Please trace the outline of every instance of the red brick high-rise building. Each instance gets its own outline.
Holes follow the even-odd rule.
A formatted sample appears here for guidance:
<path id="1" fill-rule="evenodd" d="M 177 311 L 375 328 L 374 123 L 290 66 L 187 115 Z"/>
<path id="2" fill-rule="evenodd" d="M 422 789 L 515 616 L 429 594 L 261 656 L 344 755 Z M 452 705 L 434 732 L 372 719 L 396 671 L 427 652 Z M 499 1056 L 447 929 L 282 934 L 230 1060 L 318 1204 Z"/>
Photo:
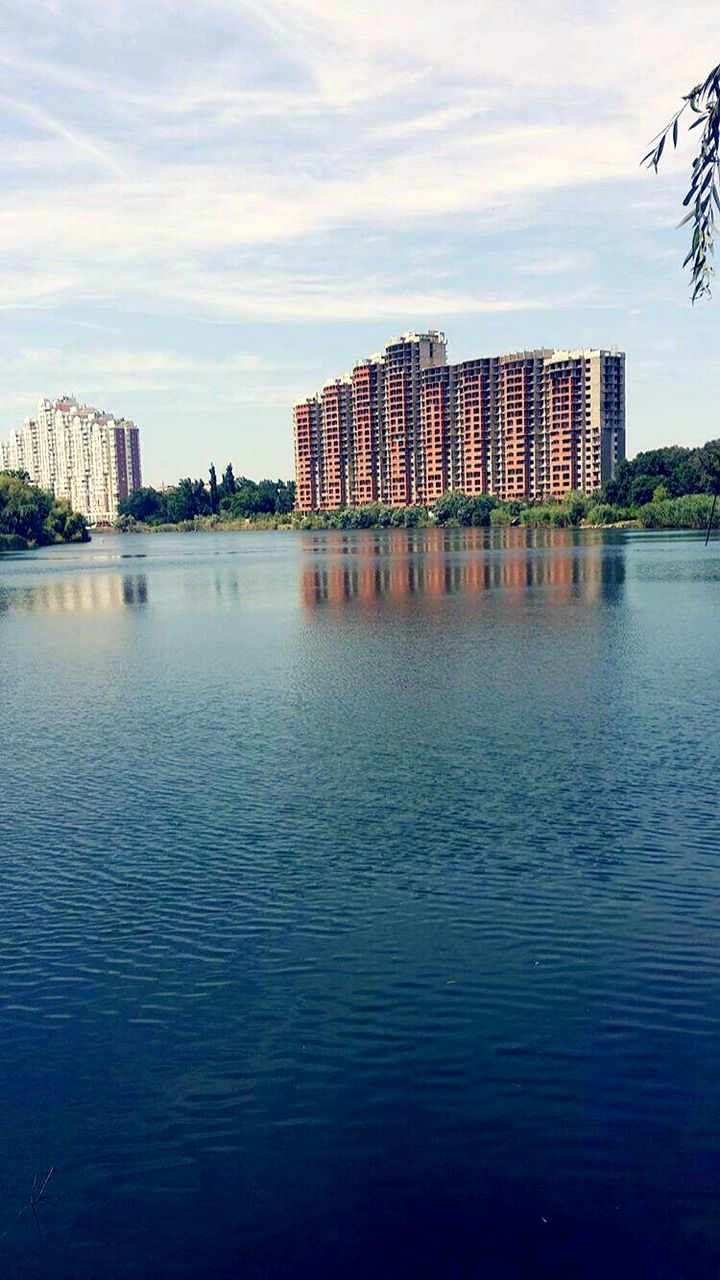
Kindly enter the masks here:
<path id="1" fill-rule="evenodd" d="M 350 488 L 349 467 L 352 421 L 352 387 L 349 377 L 344 377 L 325 384 L 320 395 L 321 415 L 321 424 L 319 436 L 320 452 L 318 469 L 319 479 L 319 508 L 327 510 L 339 509 L 350 502 Z"/>
<path id="2" fill-rule="evenodd" d="M 379 501 L 393 505 L 431 504 L 447 491 L 459 490 L 469 495 L 488 493 L 504 500 L 562 498 L 571 488 L 593 493 L 610 477 L 625 454 L 625 356 L 617 351 L 540 349 L 447 364 L 445 335 L 434 331 L 420 334 L 411 332 L 390 341 L 383 354 L 357 363 L 352 375 L 327 383 L 320 396 L 295 405 L 297 510 L 329 510 Z"/>
<path id="3" fill-rule="evenodd" d="M 356 363 L 352 373 L 352 411 L 350 448 L 351 460 L 350 491 L 352 505 L 361 505 L 379 501 L 383 486 L 384 456 L 383 440 L 385 364 L 379 356 Z"/>
<path id="4" fill-rule="evenodd" d="M 422 458 L 417 496 L 420 501 L 430 504 L 453 488 L 458 487 L 457 464 L 457 450 L 455 446 L 454 421 L 454 383 L 452 366 L 443 365 L 427 369 L 422 376 L 420 394 L 420 450 Z"/>
<path id="5" fill-rule="evenodd" d="M 385 347 L 385 399 L 384 426 L 386 468 L 384 500 L 393 505 L 407 505 L 423 500 L 425 459 L 422 444 L 422 383 L 425 372 L 439 366 L 446 366 L 446 340 L 443 334 L 432 331 L 424 334 L 408 333 L 392 341 Z"/>
<path id="6" fill-rule="evenodd" d="M 296 506 L 301 510 L 312 510 L 319 508 L 320 498 L 320 485 L 319 476 L 320 454 L 321 406 L 317 397 L 311 397 L 295 405 L 294 410 L 295 462 L 296 486 Z"/>
<path id="7" fill-rule="evenodd" d="M 457 442 L 458 462 L 457 487 L 468 495 L 473 496 L 491 492 L 497 450 L 496 413 L 497 391 L 497 362 L 490 359 L 479 359 L 461 363 L 454 368 L 454 401 L 455 415 L 454 424 Z"/>

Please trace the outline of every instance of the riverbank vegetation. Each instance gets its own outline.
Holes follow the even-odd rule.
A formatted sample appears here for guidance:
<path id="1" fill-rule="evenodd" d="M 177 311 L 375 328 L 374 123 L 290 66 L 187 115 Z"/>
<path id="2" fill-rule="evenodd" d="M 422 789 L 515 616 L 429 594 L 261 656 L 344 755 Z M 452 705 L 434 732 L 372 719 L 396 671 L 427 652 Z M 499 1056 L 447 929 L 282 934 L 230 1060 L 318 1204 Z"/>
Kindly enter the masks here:
<path id="1" fill-rule="evenodd" d="M 210 468 L 209 483 L 201 479 L 183 478 L 176 485 L 162 490 L 146 487 L 137 489 L 119 504 L 118 528 L 133 528 L 133 523 L 160 528 L 193 525 L 199 520 L 215 520 L 209 527 L 217 527 L 218 523 L 243 526 L 247 520 L 255 521 L 287 516 L 293 511 L 295 496 L 295 482 L 264 480 L 256 482 L 245 477 L 235 478 L 232 465 L 228 464 L 219 484 L 214 466 Z"/>
<path id="2" fill-rule="evenodd" d="M 556 528 L 589 527 L 638 523 L 636 511 L 599 503 L 596 496 L 586 496 L 578 492 L 569 494 L 562 502 L 532 503 L 519 501 L 503 502 L 486 495 L 471 497 L 456 490 L 444 495 L 431 506 L 392 507 L 376 504 L 355 508 L 344 508 L 337 511 L 297 514 L 293 518 L 293 527 L 305 529 L 341 529 L 445 526 L 450 527 L 522 526 Z"/>
<path id="3" fill-rule="evenodd" d="M 171 488 L 159 490 L 148 487 L 138 489 L 120 504 L 117 526 L 121 531 L 184 531 L 260 529 L 351 529 L 446 526 L 498 526 L 519 525 L 554 528 L 593 527 L 617 527 L 701 529 L 707 526 L 711 513 L 713 492 L 720 481 L 720 441 L 711 442 L 701 449 L 675 446 L 644 452 L 618 464 L 615 476 L 593 495 L 570 491 L 562 501 L 502 501 L 488 495 L 470 496 L 458 491 L 448 492 L 432 504 L 395 507 L 379 503 L 322 512 L 300 513 L 294 511 L 295 486 L 292 481 L 236 479 L 229 463 L 219 483 L 212 465 L 208 482 L 186 478 Z"/>
<path id="4" fill-rule="evenodd" d="M 90 540 L 84 516 L 72 511 L 66 500 L 53 498 L 52 494 L 30 483 L 27 474 L 21 471 L 0 471 L 0 551 L 12 551 L 64 542 L 82 542 Z"/>

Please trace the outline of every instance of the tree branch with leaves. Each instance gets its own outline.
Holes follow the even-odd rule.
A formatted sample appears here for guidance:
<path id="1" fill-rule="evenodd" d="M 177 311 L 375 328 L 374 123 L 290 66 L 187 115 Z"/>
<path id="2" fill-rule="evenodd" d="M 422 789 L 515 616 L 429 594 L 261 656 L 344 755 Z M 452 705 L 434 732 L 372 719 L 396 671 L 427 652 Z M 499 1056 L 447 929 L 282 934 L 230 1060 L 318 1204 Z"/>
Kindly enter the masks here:
<path id="1" fill-rule="evenodd" d="M 644 166 L 657 172 L 662 157 L 668 143 L 677 148 L 681 118 L 688 112 L 695 117 L 688 130 L 702 129 L 699 148 L 692 165 L 690 187 L 682 204 L 689 210 L 678 225 L 693 224 L 691 247 L 682 266 L 691 265 L 692 303 L 704 296 L 711 297 L 711 283 L 714 272 L 712 264 L 716 232 L 715 210 L 720 210 L 720 63 L 704 79 L 682 98 L 682 104 L 664 129 L 656 136 L 650 149 L 641 162 Z"/>

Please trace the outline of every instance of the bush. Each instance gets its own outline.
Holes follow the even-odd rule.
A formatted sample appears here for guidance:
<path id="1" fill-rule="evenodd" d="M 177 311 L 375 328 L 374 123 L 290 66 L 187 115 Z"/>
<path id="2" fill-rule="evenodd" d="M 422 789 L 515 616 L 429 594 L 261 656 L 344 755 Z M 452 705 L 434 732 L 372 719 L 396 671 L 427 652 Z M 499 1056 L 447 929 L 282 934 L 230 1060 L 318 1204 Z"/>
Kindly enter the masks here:
<path id="1" fill-rule="evenodd" d="M 392 509 L 389 523 L 391 527 L 403 527 L 407 528 L 416 527 L 427 523 L 427 508 L 420 506 L 410 506 L 408 507 L 401 507 Z"/>
<path id="2" fill-rule="evenodd" d="M 484 494 L 469 496 L 460 491 L 451 491 L 441 496 L 433 505 L 434 518 L 438 524 L 447 524 L 478 527 L 490 525 L 491 513 L 498 505 L 497 499 Z"/>
<path id="3" fill-rule="evenodd" d="M 639 509 L 638 518 L 642 527 L 649 528 L 701 529 L 707 527 L 711 512 L 713 500 L 711 494 L 690 494 L 677 498 L 650 502 Z"/>
<path id="4" fill-rule="evenodd" d="M 587 524 L 592 525 L 609 525 L 634 517 L 634 511 L 611 504 L 599 503 L 590 509 L 587 515 Z"/>
<path id="5" fill-rule="evenodd" d="M 495 507 L 490 513 L 490 525 L 494 527 L 505 526 L 509 526 L 516 522 L 518 517 L 513 515 L 508 506 Z"/>
<path id="6" fill-rule="evenodd" d="M 571 523 L 570 515 L 565 507 L 558 503 L 549 503 L 525 508 L 520 515 L 521 523 L 532 527 L 544 527 L 563 528 L 568 527 Z"/>
<path id="7" fill-rule="evenodd" d="M 562 505 L 567 515 L 568 524 L 575 526 L 579 525 L 586 517 L 591 505 L 591 499 L 580 491 L 571 491 L 566 494 Z"/>
<path id="8" fill-rule="evenodd" d="M 28 540 L 16 534 L 0 533 L 0 553 L 28 549 L 29 545 Z"/>

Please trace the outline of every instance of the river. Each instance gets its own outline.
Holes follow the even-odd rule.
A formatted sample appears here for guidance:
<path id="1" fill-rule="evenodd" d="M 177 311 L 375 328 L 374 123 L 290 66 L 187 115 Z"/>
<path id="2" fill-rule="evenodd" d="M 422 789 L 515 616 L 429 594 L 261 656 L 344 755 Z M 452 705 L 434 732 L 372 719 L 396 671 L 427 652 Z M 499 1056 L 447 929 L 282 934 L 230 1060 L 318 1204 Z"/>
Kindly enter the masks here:
<path id="1" fill-rule="evenodd" d="M 0 930 L 0 1275 L 25 1280 L 360 1277 L 592 1280 L 612 1274 L 675 1280 L 716 1276 L 719 1258 L 720 966 L 718 783 L 720 544 L 689 533 L 430 529 L 371 532 L 96 536 L 90 544 L 0 557 L 0 717 L 2 926 Z M 33 1214 L 33 1177 L 54 1172 Z"/>

